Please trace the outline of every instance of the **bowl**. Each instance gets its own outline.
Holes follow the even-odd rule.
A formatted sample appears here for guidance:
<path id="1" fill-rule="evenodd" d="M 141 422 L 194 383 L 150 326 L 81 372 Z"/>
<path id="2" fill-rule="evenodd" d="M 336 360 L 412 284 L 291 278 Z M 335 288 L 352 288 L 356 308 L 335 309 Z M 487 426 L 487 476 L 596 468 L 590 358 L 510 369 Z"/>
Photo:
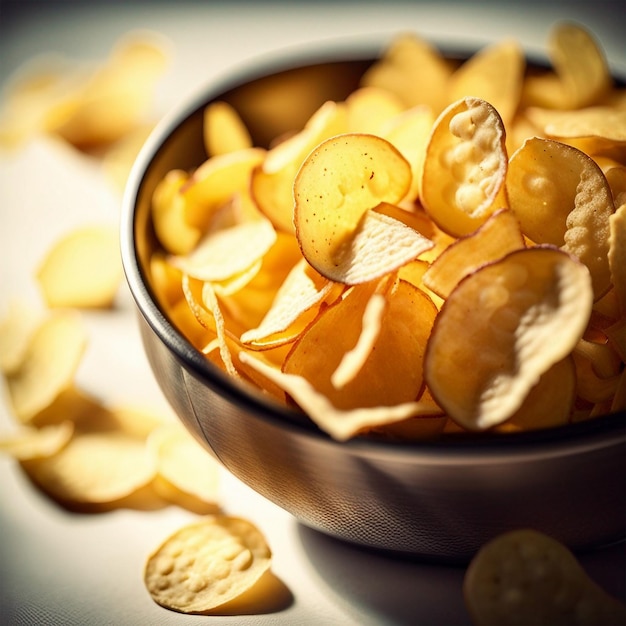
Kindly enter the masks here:
<path id="1" fill-rule="evenodd" d="M 587 549 L 623 539 L 626 527 L 625 413 L 537 432 L 512 433 L 495 437 L 484 435 L 419 443 L 379 441 L 358 437 L 346 442 L 335 441 L 291 409 L 275 403 L 214 367 L 177 329 L 159 307 L 150 284 L 149 260 L 158 244 L 150 220 L 150 198 L 155 187 L 169 169 L 197 167 L 206 157 L 202 141 L 202 118 L 204 106 L 217 99 L 233 104 L 249 127 L 256 145 L 265 146 L 275 137 L 292 128 L 300 128 L 318 106 L 328 99 L 342 100 L 358 85 L 361 75 L 381 53 L 378 41 L 307 50 L 262 62 L 206 89 L 162 121 L 148 140 L 134 166 L 124 201 L 121 230 L 123 266 L 138 312 L 138 324 L 147 357 L 163 393 L 184 425 L 232 474 L 305 525 L 339 539 L 368 548 L 430 560 L 465 563 L 488 539 L 511 528 L 530 527 L 545 532 L 575 550 Z M 447 51 L 449 57 L 467 58 L 467 52 Z"/>

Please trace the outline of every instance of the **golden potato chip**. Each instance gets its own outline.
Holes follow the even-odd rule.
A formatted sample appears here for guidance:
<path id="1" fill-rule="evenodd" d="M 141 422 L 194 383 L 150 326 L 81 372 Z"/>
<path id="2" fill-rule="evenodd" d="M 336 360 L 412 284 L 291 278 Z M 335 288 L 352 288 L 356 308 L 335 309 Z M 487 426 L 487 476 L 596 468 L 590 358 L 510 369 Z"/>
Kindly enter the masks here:
<path id="1" fill-rule="evenodd" d="M 0 451 L 5 453 L 20 461 L 48 457 L 56 453 L 66 445 L 72 436 L 74 428 L 72 421 L 66 420 L 56 424 L 50 424 L 41 428 L 31 427 L 24 427 L 16 432 L 5 435 L 0 435 Z"/>
<path id="2" fill-rule="evenodd" d="M 345 104 L 328 101 L 321 106 L 311 117 L 301 131 L 282 141 L 269 150 L 263 164 L 254 170 L 251 179 L 251 191 L 254 199 L 262 213 L 267 216 L 278 230 L 289 233 L 294 233 L 294 208 L 293 189 L 294 179 L 302 163 L 311 150 L 324 140 L 347 131 L 347 114 Z"/>
<path id="3" fill-rule="evenodd" d="M 449 103 L 447 91 L 449 78 L 453 69 L 436 47 L 413 33 L 403 33 L 392 40 L 380 59 L 367 70 L 361 80 L 361 85 L 386 89 L 401 99 L 407 107 L 426 104 L 437 114 Z"/>
<path id="4" fill-rule="evenodd" d="M 240 337 L 242 343 L 254 346 L 273 346 L 291 341 L 311 322 L 322 302 L 326 301 L 336 286 L 329 280 L 321 276 L 302 259 L 292 269 L 278 289 L 271 307 L 258 326 L 247 330 Z"/>
<path id="5" fill-rule="evenodd" d="M 262 162 L 266 151 L 260 148 L 254 147 L 223 154 L 219 154 L 209 158 L 194 171 L 189 179 L 182 187 L 180 191 L 184 199 L 185 220 L 191 226 L 199 229 L 204 233 L 215 213 L 228 202 L 238 193 L 247 192 L 251 171 Z"/>
<path id="6" fill-rule="evenodd" d="M 319 392 L 304 376 L 282 372 L 279 368 L 262 360 L 259 355 L 241 351 L 238 359 L 259 373 L 264 378 L 285 391 L 317 426 L 338 441 L 344 441 L 364 432 L 390 424 L 395 424 L 415 416 L 432 416 L 433 406 L 431 401 L 410 401 L 397 404 L 368 406 L 346 409 L 338 408 L 331 403 L 326 394 Z"/>
<path id="7" fill-rule="evenodd" d="M 514 250 L 520 249 L 525 247 L 524 237 L 516 217 L 510 210 L 502 209 L 497 211 L 481 226 L 473 233 L 454 242 L 435 259 L 424 274 L 422 279 L 425 286 L 441 297 L 446 298 L 461 279 L 472 272 L 485 263 L 495 260 Z"/>
<path id="8" fill-rule="evenodd" d="M 625 202 L 618 207 L 614 214 L 609 217 L 609 242 L 608 259 L 612 284 L 620 312 L 622 317 L 626 317 L 626 198 Z"/>
<path id="9" fill-rule="evenodd" d="M 264 218 L 238 224 L 232 227 L 209 232 L 189 254 L 173 256 L 170 260 L 171 264 L 190 276 L 199 280 L 215 282 L 227 280 L 244 272 L 261 260 L 276 240 L 276 233 L 270 221 Z"/>
<path id="10" fill-rule="evenodd" d="M 5 316 L 0 321 L 0 372 L 7 374 L 18 368 L 26 352 L 31 337 L 41 320 L 41 313 L 25 302 L 20 300 L 14 300 L 9 303 Z"/>
<path id="11" fill-rule="evenodd" d="M 271 566 L 271 551 L 262 533 L 251 523 L 244 519 L 228 516 L 210 516 L 189 524 L 171 534 L 148 558 L 144 570 L 144 581 L 148 591 L 155 602 L 163 607 L 183 613 L 206 614 L 242 594 L 253 586 Z"/>
<path id="12" fill-rule="evenodd" d="M 421 202 L 432 219 L 442 230 L 457 237 L 466 235 L 474 231 L 488 219 L 489 215 L 506 204 L 504 194 L 508 160 L 505 142 L 505 130 L 500 116 L 490 103 L 477 98 L 467 97 L 453 103 L 443 111 L 436 121 L 427 146 L 421 185 Z"/>
<path id="13" fill-rule="evenodd" d="M 205 149 L 209 157 L 251 148 L 253 144 L 249 131 L 235 108 L 226 101 L 217 101 L 209 104 L 204 111 L 203 134 Z"/>
<path id="14" fill-rule="evenodd" d="M 123 276 L 123 272 L 119 252 L 119 238 L 115 228 L 103 226 L 87 226 L 76 229 L 59 239 L 48 252 L 39 267 L 36 276 L 46 304 L 50 307 L 104 308 L 112 306 Z"/>
<path id="15" fill-rule="evenodd" d="M 516 412 L 541 375 L 571 352 L 585 330 L 592 308 L 593 294 L 588 270 L 572 256 L 553 247 L 535 247 L 512 252 L 500 260 L 483 266 L 462 280 L 447 298 L 437 318 L 427 346 L 424 375 L 433 397 L 452 419 L 468 430 L 484 430 L 504 422 Z"/>
<path id="16" fill-rule="evenodd" d="M 609 251 L 610 217 L 614 211 L 612 195 L 604 174 L 591 158 L 577 149 L 553 140 L 532 137 L 511 157 L 506 184 L 510 207 L 516 215 L 526 236 L 535 242 L 555 245 L 576 256 L 588 267 L 592 277 L 595 295 L 598 299 L 609 289 L 611 280 L 608 256 Z"/>
<path id="17" fill-rule="evenodd" d="M 80 315 L 74 310 L 59 310 L 50 314 L 36 329 L 29 342 L 24 355 L 18 367 L 7 374 L 6 379 L 10 402 L 15 415 L 22 423 L 28 423 L 41 411 L 51 404 L 61 392 L 72 386 L 75 374 L 87 344 L 87 335 Z"/>
<path id="18" fill-rule="evenodd" d="M 398 268 L 431 247 L 432 243 L 417 231 L 394 219 L 372 210 L 382 203 L 395 204 L 407 194 L 411 180 L 411 166 L 390 143 L 376 135 L 358 134 L 343 134 L 321 143 L 305 160 L 294 182 L 295 209 L 294 216 L 297 237 L 304 257 L 319 272 L 331 280 L 347 284 L 356 284 L 372 280 Z M 397 244 L 389 248 L 388 241 L 393 241 Z"/>
<path id="19" fill-rule="evenodd" d="M 475 626 L 504 626 L 516 624 L 560 624 L 608 626 L 623 623 L 626 618 L 626 608 L 618 600 L 610 596 L 593 581 L 589 577 L 575 557 L 564 545 L 547 535 L 532 529 L 521 529 L 510 531 L 496 537 L 484 545 L 473 558 L 465 574 L 463 589 L 466 606 Z"/>
<path id="20" fill-rule="evenodd" d="M 520 100 L 525 67 L 525 59 L 523 51 L 518 41 L 511 39 L 505 39 L 484 47 L 475 53 L 460 66 L 450 77 L 447 94 L 452 102 L 468 97 L 479 98 L 488 102 L 497 110 L 507 128 L 517 111 Z"/>
<path id="21" fill-rule="evenodd" d="M 162 425 L 152 430 L 147 439 L 148 450 L 155 456 L 158 474 L 165 482 L 184 494 L 189 495 L 203 502 L 212 504 L 216 502 L 218 496 L 219 474 L 218 464 L 215 458 L 194 439 L 190 433 L 177 423 Z M 157 486 L 158 493 L 164 493 L 163 483 L 159 482 Z M 166 489 L 165 494 L 170 498 L 172 492 Z"/>
<path id="22" fill-rule="evenodd" d="M 185 185 L 189 178 L 186 172 L 179 170 L 172 170 L 167 173 L 157 185 L 153 193 L 151 205 L 151 216 L 157 238 L 165 250 L 171 254 L 182 255 L 189 253 L 197 244 L 201 237 L 202 233 L 199 228 L 194 227 L 187 222 L 186 216 L 185 199 L 181 192 L 181 188 Z"/>

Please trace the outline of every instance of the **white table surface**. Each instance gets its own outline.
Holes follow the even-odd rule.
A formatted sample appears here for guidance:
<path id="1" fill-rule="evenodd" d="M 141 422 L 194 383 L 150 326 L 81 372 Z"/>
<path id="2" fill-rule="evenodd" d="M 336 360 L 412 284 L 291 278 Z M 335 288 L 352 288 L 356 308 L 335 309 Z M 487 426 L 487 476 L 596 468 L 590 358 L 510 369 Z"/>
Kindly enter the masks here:
<path id="1" fill-rule="evenodd" d="M 0 624 L 190 624 L 197 623 L 269 625 L 290 624 L 469 624 L 461 593 L 463 569 L 398 560 L 346 545 L 310 530 L 224 472 L 220 502 L 226 512 L 252 519 L 266 534 L 274 554 L 272 572 L 288 588 L 293 600 L 282 610 L 261 615 L 201 617 L 173 613 L 153 604 L 142 583 L 142 569 L 146 556 L 170 532 L 196 516 L 176 507 L 153 512 L 118 510 L 104 514 L 76 514 L 65 511 L 35 490 L 10 458 L 0 457 Z M 22 11 L 15 10 L 20 0 L 0 0 L 0 84 L 22 63 L 39 54 L 54 51 L 75 58 L 103 59 L 119 36 L 136 27 L 160 31 L 172 44 L 172 63 L 159 91 L 157 113 L 164 113 L 188 95 L 263 54 L 335 37 L 388 36 L 409 29 L 443 42 L 453 40 L 480 45 L 512 34 L 530 51 L 543 51 L 551 23 L 567 17 L 585 23 L 602 41 L 613 69 L 626 71 L 626 46 L 623 33 L 624 2 L 483 2 L 411 2 L 227 3 L 22 1 Z M 0 153 L 0 315 L 12 298 L 38 299 L 32 275 L 43 253 L 58 236 L 85 222 L 117 224 L 121 196 L 103 179 L 101 170 L 68 148 L 40 138 L 15 153 Z M 79 385 L 112 403 L 142 405 L 160 411 L 170 411 L 152 377 L 139 340 L 131 299 L 123 286 L 115 312 L 86 314 L 91 341 L 77 376 Z M 579 557 L 586 568 L 606 589 L 625 598 L 626 558 L 623 544 Z M 0 392 L 0 428 L 12 422 L 3 388 Z"/>

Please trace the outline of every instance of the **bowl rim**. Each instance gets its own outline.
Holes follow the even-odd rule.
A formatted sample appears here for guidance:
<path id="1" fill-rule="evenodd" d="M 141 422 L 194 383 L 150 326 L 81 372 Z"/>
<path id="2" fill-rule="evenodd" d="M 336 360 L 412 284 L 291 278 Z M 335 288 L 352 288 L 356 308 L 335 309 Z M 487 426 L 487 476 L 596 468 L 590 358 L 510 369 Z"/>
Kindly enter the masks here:
<path id="1" fill-rule="evenodd" d="M 241 384 L 211 363 L 167 318 L 158 305 L 139 261 L 135 237 L 135 223 L 137 204 L 144 182 L 163 145 L 189 118 L 221 95 L 250 81 L 306 66 L 335 62 L 375 61 L 389 41 L 389 34 L 382 37 L 347 37 L 288 47 L 261 55 L 198 88 L 195 93 L 166 113 L 152 130 L 132 165 L 122 199 L 119 234 L 122 264 L 126 281 L 139 313 L 151 329 L 185 369 L 204 381 L 215 393 L 236 404 L 251 417 L 268 422 L 306 437 L 368 454 L 419 455 L 435 458 L 443 454 L 448 462 L 452 456 L 487 455 L 491 457 L 510 454 L 535 456 L 541 453 L 553 454 L 556 448 L 568 453 L 612 445 L 626 445 L 626 410 L 575 423 L 531 431 L 503 433 L 464 433 L 458 436 L 448 434 L 433 440 L 420 441 L 356 436 L 345 441 L 335 440 L 304 415 L 265 396 L 250 385 Z M 467 58 L 481 47 L 463 44 L 456 46 L 431 40 L 446 57 L 461 59 Z M 545 66 L 546 60 L 525 51 L 527 63 Z"/>

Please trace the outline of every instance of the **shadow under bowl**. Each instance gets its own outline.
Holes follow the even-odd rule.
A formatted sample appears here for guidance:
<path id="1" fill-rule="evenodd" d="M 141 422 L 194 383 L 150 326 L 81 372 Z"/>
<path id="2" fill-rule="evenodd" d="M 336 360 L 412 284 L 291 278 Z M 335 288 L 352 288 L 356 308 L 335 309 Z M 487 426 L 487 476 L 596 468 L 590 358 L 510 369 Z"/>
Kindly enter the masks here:
<path id="1" fill-rule="evenodd" d="M 127 280 L 137 306 L 141 337 L 155 377 L 179 418 L 196 437 L 232 474 L 306 525 L 340 539 L 373 549 L 444 562 L 467 562 L 485 541 L 511 528 L 530 527 L 545 532 L 574 549 L 586 549 L 623 539 L 626 528 L 626 422 L 624 412 L 545 431 L 494 436 L 484 435 L 419 443 L 387 442 L 359 438 L 343 443 L 332 440 L 296 412 L 278 405 L 217 369 L 185 338 L 159 307 L 150 282 L 150 257 L 159 248 L 150 219 L 150 202 L 155 186 L 171 168 L 192 169 L 206 159 L 202 137 L 203 110 L 209 102 L 220 100 L 232 103 L 250 129 L 255 145 L 264 146 L 284 132 L 300 128 L 325 100 L 342 100 L 358 86 L 361 76 L 379 54 L 380 46 L 352 44 L 263 63 L 208 89 L 166 119 L 155 129 L 134 166 L 124 202 L 121 231 L 122 257 Z M 467 58 L 467 54 L 450 52 L 450 58 Z"/>

